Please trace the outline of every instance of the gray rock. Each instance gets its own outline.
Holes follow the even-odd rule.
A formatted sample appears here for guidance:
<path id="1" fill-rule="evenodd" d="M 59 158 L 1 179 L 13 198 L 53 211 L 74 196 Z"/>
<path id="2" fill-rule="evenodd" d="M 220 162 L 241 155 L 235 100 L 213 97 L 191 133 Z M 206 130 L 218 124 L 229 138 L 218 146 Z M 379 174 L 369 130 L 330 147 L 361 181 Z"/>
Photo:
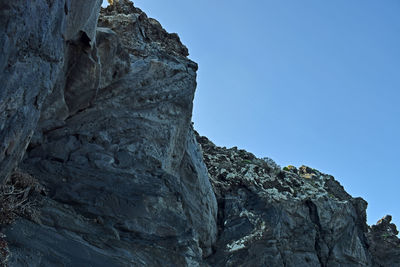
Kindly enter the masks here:
<path id="1" fill-rule="evenodd" d="M 188 59 L 188 50 L 180 41 L 178 35 L 167 33 L 156 20 L 149 18 L 128 0 L 119 0 L 99 13 L 101 0 L 36 1 L 0 4 L 0 67 L 1 71 L 0 112 L 0 179 L 4 180 L 25 153 L 19 167 L 34 176 L 47 190 L 36 184 L 35 205 L 40 202 L 40 214 L 20 218 L 12 225 L 1 225 L 0 242 L 0 264 L 8 260 L 10 266 L 388 266 L 400 266 L 400 242 L 396 228 L 389 215 L 370 228 L 366 223 L 367 201 L 349 195 L 335 178 L 307 166 L 282 168 L 269 158 L 259 159 L 244 150 L 219 148 L 206 138 L 197 135 L 191 125 L 192 104 L 196 85 L 197 64 Z M 24 196 L 29 203 L 31 189 Z"/>
<path id="2" fill-rule="evenodd" d="M 0 130 L 0 182 L 4 181 L 22 158 L 33 134 L 40 116 L 43 104 L 47 96 L 51 93 L 60 77 L 65 77 L 64 66 L 68 57 L 66 42 L 76 42 L 83 34 L 93 39 L 100 5 L 102 1 L 98 0 L 82 1 L 75 0 L 67 1 L 54 1 L 37 0 L 28 2 L 8 1 L 1 1 L 0 6 Z"/>
<path id="3" fill-rule="evenodd" d="M 369 250 L 373 257 L 373 262 L 375 266 L 400 266 L 400 240 L 398 237 L 399 232 L 398 231 L 396 225 L 391 223 L 392 218 L 389 214 L 385 216 L 369 229 L 367 236 L 369 245 Z"/>
<path id="4" fill-rule="evenodd" d="M 98 28 L 94 47 L 82 40 L 69 46 L 67 74 L 65 79 L 49 98 L 56 101 L 45 106 L 35 134 L 35 143 L 29 147 L 25 160 L 21 166 L 36 177 L 50 192 L 44 199 L 40 219 L 41 227 L 21 218 L 7 233 L 12 254 L 10 261 L 14 266 L 23 266 L 33 255 L 37 255 L 30 265 L 101 266 L 128 266 L 132 265 L 169 266 L 194 266 L 202 264 L 203 258 L 211 254 L 217 235 L 216 217 L 217 205 L 202 156 L 191 127 L 192 102 L 196 85 L 196 73 L 197 65 L 181 54 L 159 45 L 167 32 L 157 26 L 148 26 L 155 22 L 144 16 L 140 24 L 130 19 L 140 15 L 130 2 L 123 2 L 119 5 L 103 10 L 99 20 L 102 27 L 105 15 L 115 28 Z M 129 39 L 144 48 L 143 56 L 129 54 L 121 41 Z M 110 8 L 127 7 L 132 13 L 123 16 L 115 15 L 109 16 Z M 123 28 L 128 23 L 153 39 L 144 39 Z M 53 103 L 64 103 L 64 113 Z M 30 240 L 29 233 L 37 233 L 35 241 Z M 72 251 L 64 251 L 69 246 L 75 247 Z M 184 47 L 175 39 L 174 45 Z M 155 30 L 163 31 L 160 35 L 155 34 Z"/>
<path id="5" fill-rule="evenodd" d="M 125 49 L 123 49 L 118 36 L 115 32 L 108 28 L 104 28 L 98 27 L 96 37 L 96 42 L 98 49 L 98 54 L 100 61 L 101 66 L 104 66 L 101 73 L 100 88 L 104 88 L 108 86 L 111 82 L 116 80 L 122 77 L 129 71 L 130 67 L 130 63 L 129 56 Z"/>
<path id="6" fill-rule="evenodd" d="M 42 103 L 44 99 L 51 90 L 60 71 L 63 63 L 64 42 L 62 38 L 63 28 L 66 18 L 64 11 L 64 4 L 59 1 L 50 6 L 47 2 L 38 0 L 26 2 L 0 1 L 0 48 L 1 52 L 0 61 L 0 182 L 10 175 L 12 169 L 16 166 L 23 155 L 32 135 L 39 117 Z"/>
<path id="7" fill-rule="evenodd" d="M 398 232 L 393 224 L 389 224 L 391 218 L 384 219 L 370 230 L 366 223 L 366 214 L 367 202 L 360 198 L 352 198 L 334 178 L 309 167 L 285 167 L 283 171 L 278 171 L 275 163 L 269 160 L 258 159 L 250 153 L 236 148 L 229 149 L 217 147 L 206 138 L 196 136 L 204 152 L 204 157 L 218 201 L 218 239 L 215 253 L 206 260 L 212 266 L 399 266 L 400 241 L 397 236 Z M 386 239 L 382 240 L 382 232 Z"/>

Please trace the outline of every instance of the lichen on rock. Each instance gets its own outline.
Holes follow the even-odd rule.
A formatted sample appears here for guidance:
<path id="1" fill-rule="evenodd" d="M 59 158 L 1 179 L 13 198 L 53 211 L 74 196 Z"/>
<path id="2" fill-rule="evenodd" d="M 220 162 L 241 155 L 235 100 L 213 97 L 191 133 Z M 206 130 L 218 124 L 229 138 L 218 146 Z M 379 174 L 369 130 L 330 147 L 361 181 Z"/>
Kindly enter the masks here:
<path id="1" fill-rule="evenodd" d="M 366 222 L 366 214 L 367 202 L 361 198 L 352 198 L 334 177 L 306 166 L 296 167 L 292 166 L 281 169 L 278 165 L 269 159 L 258 159 L 252 154 L 236 148 L 227 149 L 216 146 L 205 137 L 197 136 L 198 141 L 201 145 L 205 162 L 208 168 L 218 203 L 218 224 L 219 234 L 216 253 L 206 260 L 212 266 L 383 266 L 396 266 L 399 262 L 398 249 L 396 245 L 400 241 L 396 235 L 395 226 L 387 223 L 391 219 L 385 219 L 377 226 L 373 226 L 371 231 Z M 383 250 L 379 250 L 382 240 L 382 230 L 390 241 L 384 241 L 392 249 L 384 249 L 388 253 L 382 256 Z"/>

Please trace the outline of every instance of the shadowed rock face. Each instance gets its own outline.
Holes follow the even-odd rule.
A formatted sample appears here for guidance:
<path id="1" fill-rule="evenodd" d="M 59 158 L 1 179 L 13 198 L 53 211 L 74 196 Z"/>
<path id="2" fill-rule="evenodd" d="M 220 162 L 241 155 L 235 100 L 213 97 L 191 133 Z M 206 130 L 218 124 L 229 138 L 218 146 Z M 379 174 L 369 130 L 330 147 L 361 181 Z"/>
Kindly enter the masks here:
<path id="1" fill-rule="evenodd" d="M 32 0 L 31 1 L 0 1 L 0 8 L 0 182 L 2 182 L 10 175 L 11 171 L 21 159 L 36 127 L 44 101 L 53 90 L 58 79 L 64 79 L 66 74 L 64 66 L 70 55 L 67 43 L 72 42 L 78 42 L 82 35 L 86 36 L 89 41 L 94 41 L 95 29 L 102 0 L 88 0 L 83 2 L 78 0 L 62 1 Z"/>
<path id="2" fill-rule="evenodd" d="M 149 18 L 129 1 L 119 0 L 99 13 L 100 1 L 36 1 L 0 4 L 1 19 L 0 62 L 1 73 L 0 110 L 0 178 L 4 180 L 18 162 L 21 169 L 33 175 L 48 191 L 41 198 L 40 216 L 34 219 L 20 218 L 13 225 L 3 228 L 11 253 L 9 266 L 350 266 L 399 266 L 399 241 L 396 228 L 387 217 L 371 228 L 366 225 L 366 201 L 351 197 L 333 177 L 307 167 L 282 169 L 269 159 L 258 159 L 244 150 L 220 148 L 195 133 L 191 125 L 192 104 L 196 85 L 197 64 L 188 59 L 188 50 L 180 41 L 178 35 L 167 33 L 156 20 Z M 31 31 L 21 30 L 25 22 Z M 0 245 L 5 242 L 0 234 Z"/>

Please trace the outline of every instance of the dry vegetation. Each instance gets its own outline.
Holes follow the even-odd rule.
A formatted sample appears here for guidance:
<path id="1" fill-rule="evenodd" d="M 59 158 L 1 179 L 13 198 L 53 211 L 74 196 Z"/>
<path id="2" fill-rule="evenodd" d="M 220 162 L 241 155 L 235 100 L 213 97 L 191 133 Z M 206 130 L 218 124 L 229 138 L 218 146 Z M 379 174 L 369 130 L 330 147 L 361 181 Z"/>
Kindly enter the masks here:
<path id="1" fill-rule="evenodd" d="M 4 185 L 0 185 L 0 227 L 7 225 L 12 224 L 18 216 L 21 216 L 37 222 L 39 213 L 38 205 L 39 203 L 38 196 L 45 191 L 44 189 L 35 178 L 28 174 L 18 170 L 15 171 Z M 6 266 L 6 263 L 9 256 L 9 251 L 7 242 L 4 234 L 0 232 L 0 266 Z"/>

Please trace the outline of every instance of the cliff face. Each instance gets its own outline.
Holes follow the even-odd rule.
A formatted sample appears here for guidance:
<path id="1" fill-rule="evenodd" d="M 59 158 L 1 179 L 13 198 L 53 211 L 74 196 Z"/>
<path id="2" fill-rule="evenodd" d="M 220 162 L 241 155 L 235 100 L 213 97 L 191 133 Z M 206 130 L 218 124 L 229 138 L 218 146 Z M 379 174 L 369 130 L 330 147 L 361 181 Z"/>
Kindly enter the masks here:
<path id="1" fill-rule="evenodd" d="M 88 0 L 83 2 L 78 0 L 60 1 L 32 0 L 34 1 L 0 1 L 0 8 L 0 182 L 4 181 L 23 156 L 36 127 L 44 101 L 50 92 L 61 86 L 67 75 L 67 62 L 70 61 L 69 43 L 77 43 L 78 47 L 81 40 L 85 39 L 90 48 L 94 46 L 95 31 L 101 0 Z"/>
<path id="2" fill-rule="evenodd" d="M 50 266 L 61 264 L 72 266 L 127 266 L 133 263 L 154 265 L 191 265 L 211 253 L 211 246 L 216 242 L 216 202 L 200 150 L 191 128 L 192 103 L 195 89 L 197 64 L 187 59 L 187 49 L 181 44 L 177 35 L 166 33 L 156 21 L 149 18 L 127 1 L 101 11 L 95 40 L 84 34 L 77 40 L 67 42 L 65 52 L 68 56 L 64 61 L 65 76 L 61 77 L 52 92 L 44 102 L 37 127 L 20 167 L 34 176 L 48 191 L 42 202 L 41 214 L 36 220 L 40 224 L 24 219 L 18 220 L 6 233 L 12 254 L 10 266 Z"/>
<path id="3" fill-rule="evenodd" d="M 2 70 L 0 98 L 0 179 L 9 183 L 0 192 L 5 196 L 15 189 L 25 201 L 33 194 L 38 207 L 34 214 L 19 210 L 13 213 L 21 215 L 11 226 L 0 220 L 6 237 L 0 235 L 0 254 L 3 259 L 9 254 L 9 266 L 313 266 L 400 266 L 400 244 L 396 228 L 387 217 L 371 228 L 366 225 L 366 202 L 360 198 L 351 198 L 333 177 L 307 167 L 281 169 L 270 160 L 258 159 L 243 150 L 219 148 L 193 130 L 191 124 L 192 103 L 196 84 L 196 64 L 187 58 L 189 52 L 176 35 L 167 33 L 156 20 L 149 18 L 129 1 L 121 0 L 99 12 L 101 1 L 36 1 L 22 3 L 1 3 L 1 47 L 0 66 Z M 18 182 L 18 177 L 29 177 L 28 172 L 41 184 Z M 24 24 L 30 26 L 29 31 L 21 30 Z M 1 220 L 5 211 L 0 204 Z M 17 164 L 21 171 L 12 173 Z"/>

